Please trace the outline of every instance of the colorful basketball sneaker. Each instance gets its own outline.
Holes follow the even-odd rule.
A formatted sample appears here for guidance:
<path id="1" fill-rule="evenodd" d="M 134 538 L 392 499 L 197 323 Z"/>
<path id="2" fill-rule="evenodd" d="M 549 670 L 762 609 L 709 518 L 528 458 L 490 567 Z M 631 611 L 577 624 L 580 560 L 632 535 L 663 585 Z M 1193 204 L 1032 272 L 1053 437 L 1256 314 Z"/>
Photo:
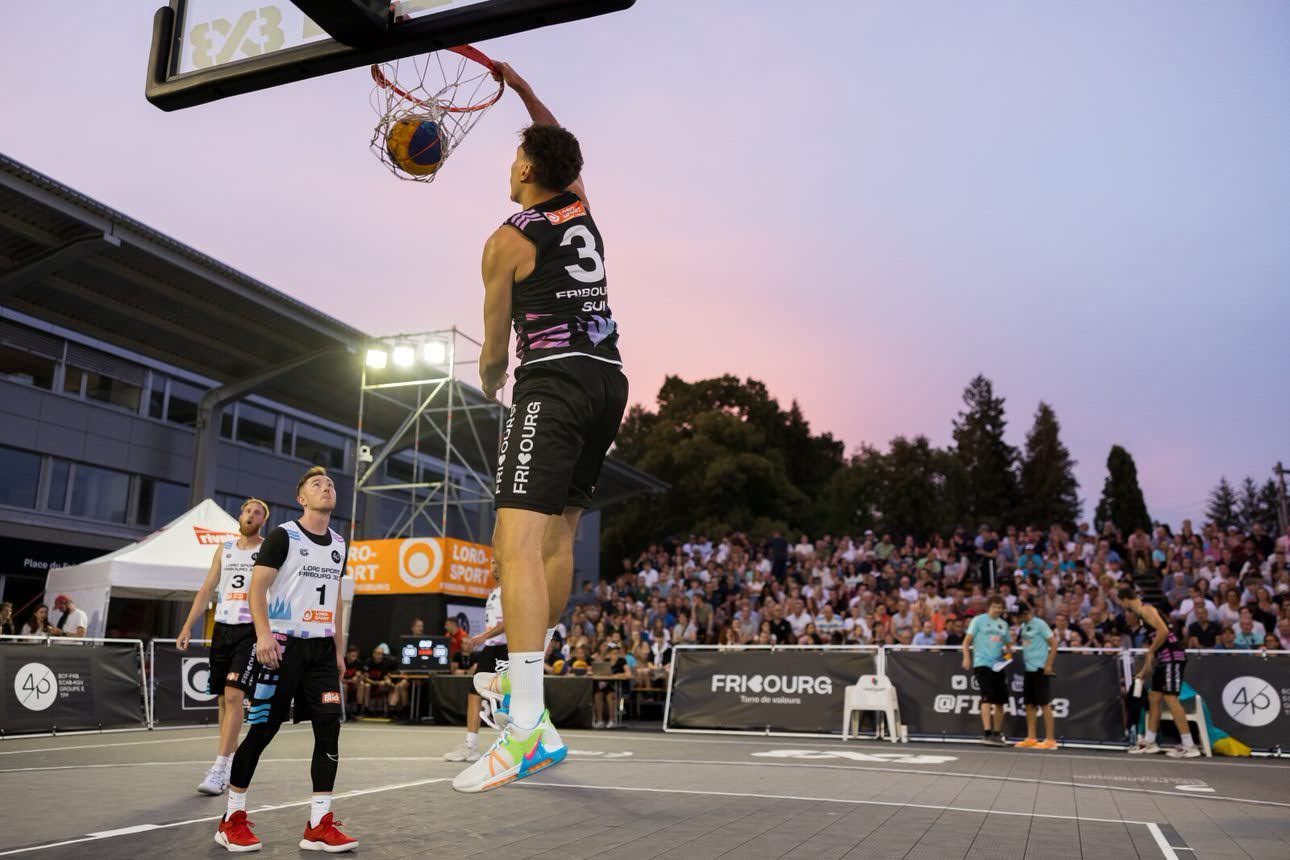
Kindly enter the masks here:
<path id="1" fill-rule="evenodd" d="M 544 711 L 537 726 L 528 730 L 521 729 L 513 722 L 508 723 L 498 738 L 479 761 L 459 773 L 452 783 L 453 788 L 459 792 L 474 793 L 492 790 L 519 779 L 523 779 L 566 759 L 568 749 L 551 723 L 549 711 Z"/>
<path id="2" fill-rule="evenodd" d="M 481 712 L 481 716 L 486 724 L 499 730 L 504 729 L 509 722 L 509 714 L 511 691 L 509 676 L 505 667 L 506 661 L 496 661 L 500 671 L 492 673 L 477 672 L 473 677 L 474 691 L 485 700 Z"/>

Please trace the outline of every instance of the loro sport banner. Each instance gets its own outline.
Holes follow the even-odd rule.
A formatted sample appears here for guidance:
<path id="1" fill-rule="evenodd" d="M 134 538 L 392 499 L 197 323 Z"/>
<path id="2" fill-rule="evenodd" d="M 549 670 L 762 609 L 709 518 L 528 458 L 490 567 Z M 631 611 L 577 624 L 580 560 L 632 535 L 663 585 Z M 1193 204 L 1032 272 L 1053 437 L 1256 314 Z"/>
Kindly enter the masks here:
<path id="1" fill-rule="evenodd" d="M 448 538 L 420 538 L 356 541 L 350 546 L 347 569 L 355 584 L 355 593 L 363 595 L 398 594 L 443 594 L 484 599 L 496 585 L 492 572 L 492 550 L 489 546 Z"/>

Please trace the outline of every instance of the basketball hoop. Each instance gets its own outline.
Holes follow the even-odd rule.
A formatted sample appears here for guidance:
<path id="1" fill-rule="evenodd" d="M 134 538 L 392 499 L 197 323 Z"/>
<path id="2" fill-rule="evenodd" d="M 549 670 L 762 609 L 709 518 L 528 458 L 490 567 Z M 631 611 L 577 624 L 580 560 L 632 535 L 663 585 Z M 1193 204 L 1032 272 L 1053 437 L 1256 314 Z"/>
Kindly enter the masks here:
<path id="1" fill-rule="evenodd" d="M 370 101 L 379 118 L 369 145 L 377 158 L 401 180 L 432 182 L 443 163 L 488 109 L 500 99 L 505 89 L 503 82 L 494 79 L 495 63 L 469 44 L 430 54 L 371 66 L 371 74 L 375 83 Z"/>

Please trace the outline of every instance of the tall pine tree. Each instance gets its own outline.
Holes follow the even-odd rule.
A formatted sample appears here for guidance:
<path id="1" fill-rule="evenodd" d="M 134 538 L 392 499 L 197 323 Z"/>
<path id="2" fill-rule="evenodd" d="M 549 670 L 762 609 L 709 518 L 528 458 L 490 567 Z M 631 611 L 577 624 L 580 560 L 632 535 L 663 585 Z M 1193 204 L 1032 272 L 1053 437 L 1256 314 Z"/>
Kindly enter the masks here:
<path id="1" fill-rule="evenodd" d="M 1235 492 L 1224 475 L 1218 484 L 1210 494 L 1205 514 L 1207 520 L 1222 529 L 1238 524 L 1238 504 Z"/>
<path id="2" fill-rule="evenodd" d="M 1081 512 L 1081 502 L 1078 496 L 1078 484 L 1073 471 L 1076 464 L 1059 438 L 1060 426 L 1053 410 L 1047 403 L 1040 402 L 1031 429 L 1028 433 L 1020 467 L 1021 514 L 1024 522 L 1043 528 L 1056 523 L 1072 529 Z"/>
<path id="3" fill-rule="evenodd" d="M 955 489 L 961 492 L 965 514 L 971 518 L 973 525 L 984 522 L 1000 527 L 1016 513 L 1019 499 L 1016 471 L 1017 451 L 1004 440 L 1006 421 L 1004 414 L 1004 398 L 994 396 L 992 382 L 981 374 L 968 383 L 963 395 L 965 409 L 959 414 L 953 425 L 954 451 L 962 468 L 963 487 Z"/>
<path id="4" fill-rule="evenodd" d="M 1246 476 L 1242 483 L 1237 504 L 1237 517 L 1239 528 L 1248 533 L 1254 524 L 1262 521 L 1259 488 L 1250 476 Z"/>
<path id="5" fill-rule="evenodd" d="M 1124 535 L 1140 528 L 1150 531 L 1152 525 L 1138 481 L 1136 465 L 1131 455 L 1121 446 L 1113 445 L 1107 459 L 1108 474 L 1095 515 L 1095 527 L 1100 530 L 1107 521 L 1113 523 Z"/>

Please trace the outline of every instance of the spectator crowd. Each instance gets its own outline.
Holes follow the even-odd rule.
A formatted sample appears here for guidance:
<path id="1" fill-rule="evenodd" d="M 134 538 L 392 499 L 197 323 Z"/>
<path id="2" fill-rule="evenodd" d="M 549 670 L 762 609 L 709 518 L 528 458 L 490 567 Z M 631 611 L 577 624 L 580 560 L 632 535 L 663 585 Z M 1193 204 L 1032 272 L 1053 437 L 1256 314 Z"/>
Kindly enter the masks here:
<path id="1" fill-rule="evenodd" d="M 658 673 L 668 663 L 673 644 L 961 645 L 969 620 L 985 611 L 988 596 L 1000 594 L 1010 612 L 1023 600 L 1052 627 L 1062 647 L 1143 648 L 1149 635 L 1140 618 L 1118 606 L 1116 588 L 1128 581 L 1163 611 L 1190 648 L 1290 650 L 1290 529 L 1276 539 L 1256 526 L 1250 533 L 1208 525 L 1199 532 L 1186 520 L 1177 532 L 1164 525 L 1123 535 L 1110 523 L 1097 533 L 1084 523 L 1076 531 L 1010 526 L 1001 531 L 988 527 L 922 540 L 869 531 L 860 536 L 800 537 L 795 544 L 778 533 L 761 543 L 733 533 L 714 541 L 703 535 L 650 546 L 635 558 L 623 559 L 621 573 L 577 593 L 548 654 L 548 666 L 564 672 L 625 657 L 628 673 Z"/>

